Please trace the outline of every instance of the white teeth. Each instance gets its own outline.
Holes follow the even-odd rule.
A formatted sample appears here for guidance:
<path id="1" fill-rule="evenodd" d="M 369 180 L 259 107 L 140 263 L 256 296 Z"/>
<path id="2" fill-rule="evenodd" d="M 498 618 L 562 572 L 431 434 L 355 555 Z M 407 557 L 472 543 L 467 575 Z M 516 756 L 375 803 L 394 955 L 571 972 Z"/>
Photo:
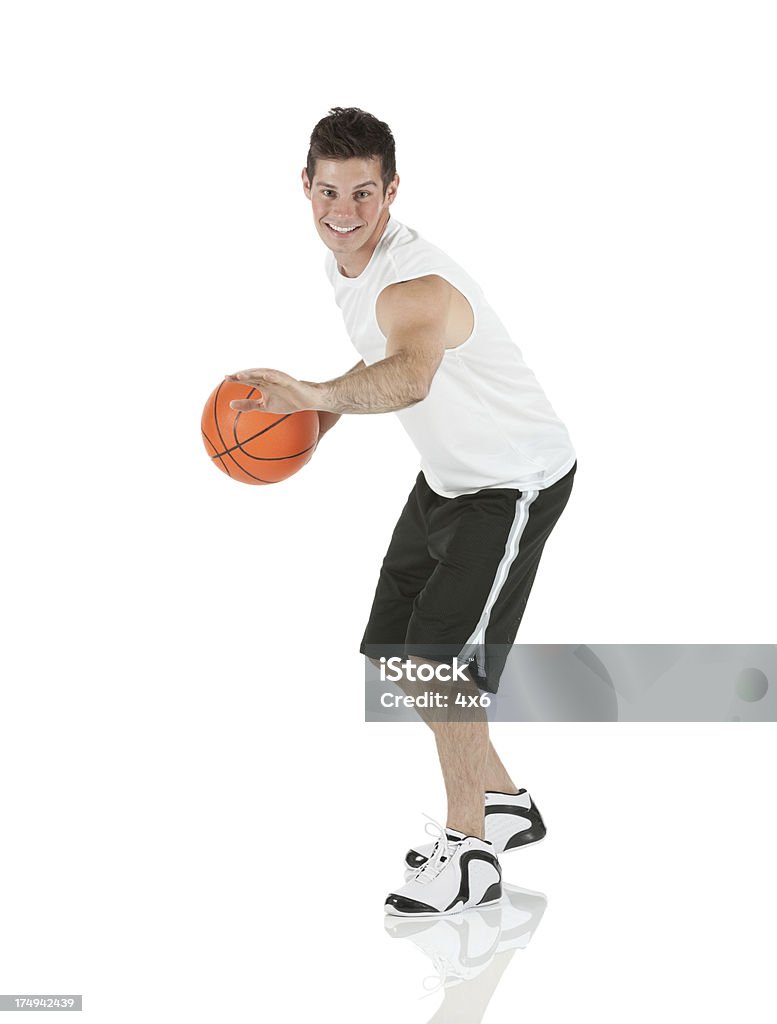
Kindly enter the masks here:
<path id="1" fill-rule="evenodd" d="M 340 233 L 349 233 L 354 230 L 359 226 L 355 226 L 350 228 L 346 228 L 338 227 L 332 224 L 328 224 L 329 227 L 336 231 Z"/>

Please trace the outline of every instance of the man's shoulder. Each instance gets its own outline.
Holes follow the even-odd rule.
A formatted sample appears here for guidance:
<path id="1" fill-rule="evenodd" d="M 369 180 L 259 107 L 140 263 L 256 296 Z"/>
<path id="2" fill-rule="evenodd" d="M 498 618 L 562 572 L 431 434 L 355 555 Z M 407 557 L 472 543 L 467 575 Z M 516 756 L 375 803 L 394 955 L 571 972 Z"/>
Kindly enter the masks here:
<path id="1" fill-rule="evenodd" d="M 387 251 L 393 258 L 407 260 L 423 254 L 432 255 L 436 258 L 447 258 L 444 253 L 416 230 L 403 222 L 395 222 L 388 241 Z"/>
<path id="2" fill-rule="evenodd" d="M 386 285 L 379 294 L 378 299 L 383 304 L 397 305 L 410 302 L 429 300 L 433 300 L 438 297 L 443 297 L 455 290 L 448 280 L 433 271 L 409 278 L 404 278 Z"/>
<path id="3" fill-rule="evenodd" d="M 384 287 L 377 297 L 375 314 L 382 332 L 387 335 L 394 324 L 422 321 L 436 321 L 445 323 L 454 290 L 448 281 L 432 273 L 408 280 L 397 281 Z"/>
<path id="4" fill-rule="evenodd" d="M 463 266 L 442 249 L 430 241 L 415 229 L 403 224 L 395 232 L 389 242 L 386 252 L 387 258 L 391 260 L 398 280 L 413 279 L 426 275 L 431 276 L 438 274 L 443 277 L 454 276 L 458 278 L 469 276 Z"/>

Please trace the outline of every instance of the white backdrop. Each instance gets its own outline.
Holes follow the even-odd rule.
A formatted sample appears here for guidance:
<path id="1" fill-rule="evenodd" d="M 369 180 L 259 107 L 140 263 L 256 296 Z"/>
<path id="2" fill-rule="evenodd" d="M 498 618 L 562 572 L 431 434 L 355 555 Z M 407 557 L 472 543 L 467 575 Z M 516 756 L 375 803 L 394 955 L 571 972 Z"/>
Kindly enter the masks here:
<path id="1" fill-rule="evenodd" d="M 525 643 L 766 643 L 773 639 L 775 248 L 774 28 L 768 3 L 409 4 L 365 8 L 304 4 L 273 10 L 237 2 L 7 3 L 0 12 L 2 330 L 6 453 L 2 712 L 3 876 L 16 881 L 0 926 L 1 991 L 84 991 L 99 1022 L 138 1019 L 128 985 L 155 991 L 145 1019 L 197 1016 L 179 989 L 205 934 L 212 972 L 191 968 L 208 1006 L 248 1021 L 246 967 L 281 972 L 270 951 L 257 963 L 254 925 L 282 906 L 294 915 L 302 905 L 296 872 L 304 870 L 315 907 L 330 906 L 319 894 L 357 885 L 353 899 L 379 916 L 394 851 L 414 838 L 421 808 L 445 814 L 428 739 L 412 726 L 365 726 L 358 645 L 385 545 L 417 470 L 417 456 L 393 416 L 343 418 L 299 475 L 271 488 L 240 486 L 210 467 L 198 433 L 202 403 L 224 373 L 264 364 L 313 380 L 335 376 L 356 362 L 323 270 L 324 255 L 300 181 L 311 129 L 332 105 L 358 105 L 390 123 L 396 139 L 400 189 L 392 212 L 462 264 L 482 286 L 570 431 L 579 458 L 575 490 L 547 548 L 519 635 Z M 353 876 L 324 845 L 331 834 L 382 853 Z M 167 989 L 141 952 L 163 934 L 177 954 Z M 620 780 L 647 767 L 619 729 L 605 729 L 596 744 L 622 744 Z M 211 958 L 246 926 L 246 966 Z M 524 765 L 529 734 L 516 725 L 499 732 Z M 545 784 L 564 794 L 545 746 L 535 743 Z M 588 750 L 589 730 L 564 730 L 564 751 Z M 754 734 L 726 728 L 728 751 L 751 748 Z M 642 733 L 648 758 L 664 727 Z M 561 745 L 560 733 L 546 726 L 544 743 Z M 309 829 L 311 848 L 299 845 L 300 821 Z"/>

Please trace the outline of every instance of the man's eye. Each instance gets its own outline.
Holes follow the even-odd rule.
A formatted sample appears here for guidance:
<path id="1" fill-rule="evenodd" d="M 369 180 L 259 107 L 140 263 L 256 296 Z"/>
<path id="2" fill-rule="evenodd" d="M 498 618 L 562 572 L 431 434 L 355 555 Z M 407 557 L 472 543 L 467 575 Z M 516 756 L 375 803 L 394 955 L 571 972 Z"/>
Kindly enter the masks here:
<path id="1" fill-rule="evenodd" d="M 333 190 L 325 189 L 323 191 L 322 189 L 322 194 L 326 195 L 332 191 Z"/>
<path id="2" fill-rule="evenodd" d="M 367 191 L 363 191 L 357 194 L 364 196 L 365 197 L 369 197 L 370 193 Z"/>

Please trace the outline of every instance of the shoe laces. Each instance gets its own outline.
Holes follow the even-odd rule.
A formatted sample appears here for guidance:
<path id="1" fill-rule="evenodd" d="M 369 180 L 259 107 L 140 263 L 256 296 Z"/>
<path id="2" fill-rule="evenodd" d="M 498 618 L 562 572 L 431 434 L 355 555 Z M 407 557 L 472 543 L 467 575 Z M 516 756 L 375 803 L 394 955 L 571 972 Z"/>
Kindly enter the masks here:
<path id="1" fill-rule="evenodd" d="M 425 825 L 426 834 L 438 837 L 428 859 L 415 874 L 415 880 L 424 883 L 430 882 L 439 875 L 450 860 L 459 841 L 453 841 L 448 838 L 447 829 L 424 811 L 424 815 L 428 820 Z"/>
<path id="2" fill-rule="evenodd" d="M 433 965 L 437 973 L 435 977 L 430 975 L 421 980 L 424 991 L 424 997 L 435 993 L 446 987 L 451 983 L 464 980 L 466 976 L 463 972 L 455 967 L 447 957 L 436 952 L 431 958 Z"/>

